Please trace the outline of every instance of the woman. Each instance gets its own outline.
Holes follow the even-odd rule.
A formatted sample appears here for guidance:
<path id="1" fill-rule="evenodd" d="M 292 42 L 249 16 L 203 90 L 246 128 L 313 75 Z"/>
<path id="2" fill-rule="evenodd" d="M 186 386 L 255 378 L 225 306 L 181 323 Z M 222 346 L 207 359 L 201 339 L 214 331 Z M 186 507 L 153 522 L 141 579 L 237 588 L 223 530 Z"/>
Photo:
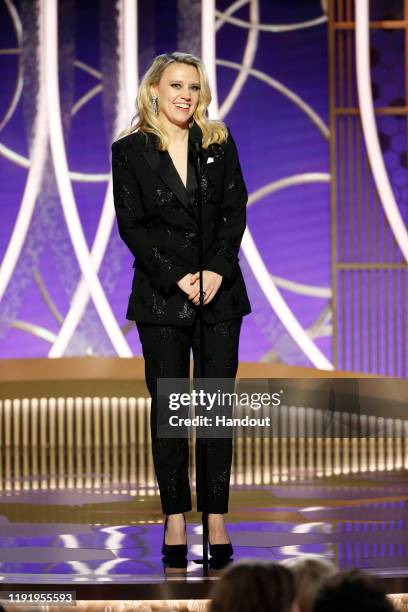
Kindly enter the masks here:
<path id="1" fill-rule="evenodd" d="M 290 570 L 275 562 L 246 559 L 242 559 L 228 567 L 222 574 L 219 580 L 215 582 L 210 594 L 209 612 L 251 612 L 255 610 L 259 612 L 300 612 L 296 596 L 295 580 Z"/>
<path id="2" fill-rule="evenodd" d="M 346 610 L 362 612 L 391 612 L 395 611 L 393 604 L 386 594 L 383 582 L 379 580 L 377 576 L 366 574 L 364 570 L 354 569 L 341 572 L 327 579 L 320 587 L 316 595 L 313 612 L 326 612 L 328 609 L 331 612 L 342 612 Z"/>
<path id="3" fill-rule="evenodd" d="M 310 554 L 303 557 L 291 557 L 283 561 L 281 564 L 290 569 L 294 575 L 300 612 L 313 612 L 314 605 L 317 593 L 326 580 L 336 573 L 336 567 L 328 560 L 319 556 Z"/>
<path id="4" fill-rule="evenodd" d="M 203 63 L 193 55 L 176 52 L 157 56 L 142 80 L 136 103 L 138 120 L 132 131 L 112 144 L 112 161 L 114 201 L 120 235 L 135 257 L 135 273 L 126 317 L 136 321 L 144 356 L 146 383 L 152 398 L 151 427 L 153 457 L 163 511 L 166 516 L 162 555 L 168 558 L 185 557 L 187 552 L 184 514 L 192 509 L 188 472 L 188 439 L 167 439 L 157 435 L 157 394 L 156 383 L 158 378 L 189 378 L 190 348 L 194 359 L 194 376 L 202 375 L 198 367 L 200 343 L 198 310 L 200 299 L 198 252 L 197 181 L 193 160 L 194 144 L 198 137 L 202 168 L 201 178 L 203 262 L 202 313 L 204 321 L 205 377 L 234 379 L 237 370 L 239 336 L 242 319 L 251 309 L 238 260 L 238 253 L 246 222 L 247 191 L 243 179 L 235 144 L 229 131 L 222 122 L 209 120 L 207 109 L 212 98 Z M 196 445 L 197 510 L 203 513 L 204 530 L 208 532 L 211 556 L 231 556 L 232 549 L 224 523 L 224 515 L 228 510 L 229 483 L 232 452 L 232 439 L 198 439 Z"/>

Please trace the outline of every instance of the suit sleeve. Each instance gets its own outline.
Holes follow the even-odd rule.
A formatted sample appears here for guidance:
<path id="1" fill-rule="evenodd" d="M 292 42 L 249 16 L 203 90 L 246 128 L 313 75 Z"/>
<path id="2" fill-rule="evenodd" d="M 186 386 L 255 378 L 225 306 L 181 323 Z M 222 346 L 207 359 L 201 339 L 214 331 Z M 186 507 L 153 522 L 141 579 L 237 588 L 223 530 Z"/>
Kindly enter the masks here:
<path id="1" fill-rule="evenodd" d="M 120 236 L 136 259 L 137 263 L 148 275 L 152 282 L 160 292 L 165 294 L 182 278 L 190 271 L 184 263 L 180 261 L 172 254 L 166 252 L 148 231 L 144 224 L 140 188 L 134 172 L 131 168 L 130 158 L 121 140 L 112 143 L 112 164 L 113 196 L 118 228 Z"/>
<path id="2" fill-rule="evenodd" d="M 216 245 L 212 256 L 206 264 L 205 269 L 216 272 L 228 280 L 232 278 L 238 269 L 238 256 L 241 242 L 246 226 L 246 207 L 248 195 L 243 177 L 236 146 L 229 129 L 229 135 L 225 147 L 225 166 L 224 191 L 221 206 L 221 222 L 216 238 Z"/>

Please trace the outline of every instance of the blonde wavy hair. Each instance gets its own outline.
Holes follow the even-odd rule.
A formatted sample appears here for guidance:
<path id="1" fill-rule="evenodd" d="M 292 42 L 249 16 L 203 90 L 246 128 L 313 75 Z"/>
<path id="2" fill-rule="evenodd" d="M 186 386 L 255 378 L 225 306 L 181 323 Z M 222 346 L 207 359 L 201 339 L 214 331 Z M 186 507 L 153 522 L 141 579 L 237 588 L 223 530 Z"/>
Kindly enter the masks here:
<path id="1" fill-rule="evenodd" d="M 169 143 L 169 137 L 153 110 L 150 90 L 151 86 L 158 84 L 165 69 L 173 63 L 182 63 L 193 66 L 197 69 L 199 75 L 200 89 L 197 107 L 191 119 L 190 128 L 194 119 L 203 132 L 202 145 L 205 150 L 211 144 L 224 142 L 228 136 L 227 128 L 222 121 L 208 119 L 208 107 L 212 98 L 207 73 L 204 65 L 200 59 L 191 54 L 179 52 L 171 53 L 158 55 L 143 77 L 139 89 L 135 104 L 136 113 L 132 119 L 131 127 L 120 134 L 119 138 L 137 131 L 153 133 L 159 138 L 159 150 L 167 150 Z M 135 124 L 132 123 L 137 120 Z"/>

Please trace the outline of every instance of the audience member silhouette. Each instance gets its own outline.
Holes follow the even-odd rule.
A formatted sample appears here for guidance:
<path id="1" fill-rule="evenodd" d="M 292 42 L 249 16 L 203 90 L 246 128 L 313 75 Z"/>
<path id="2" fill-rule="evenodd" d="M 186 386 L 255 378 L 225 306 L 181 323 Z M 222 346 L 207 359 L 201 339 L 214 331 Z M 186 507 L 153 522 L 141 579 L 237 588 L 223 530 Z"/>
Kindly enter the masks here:
<path id="1" fill-rule="evenodd" d="M 353 570 L 346 572 L 342 572 L 328 579 L 322 586 L 316 596 L 314 612 L 343 612 L 347 611 L 366 612 L 391 612 L 395 610 L 394 606 L 383 590 L 381 582 L 373 576 L 368 575 L 358 570 Z"/>
<path id="2" fill-rule="evenodd" d="M 220 578 L 214 586 L 210 594 L 211 602 L 209 612 L 271 612 L 300 612 L 296 599 L 295 579 L 291 571 L 278 563 L 244 559 L 225 569 Z"/>
<path id="3" fill-rule="evenodd" d="M 291 570 L 294 574 L 298 601 L 301 612 L 312 612 L 317 592 L 325 580 L 332 576 L 336 573 L 336 569 L 332 563 L 325 559 L 316 555 L 309 555 L 304 557 L 293 557 L 284 561 L 283 565 Z"/>

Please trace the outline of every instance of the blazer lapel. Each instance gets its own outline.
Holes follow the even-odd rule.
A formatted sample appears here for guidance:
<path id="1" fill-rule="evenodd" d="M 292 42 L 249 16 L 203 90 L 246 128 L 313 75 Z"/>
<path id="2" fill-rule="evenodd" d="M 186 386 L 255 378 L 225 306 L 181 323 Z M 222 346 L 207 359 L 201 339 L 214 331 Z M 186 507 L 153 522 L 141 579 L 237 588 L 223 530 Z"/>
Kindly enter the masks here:
<path id="1" fill-rule="evenodd" d="M 172 192 L 173 192 L 189 213 L 190 213 L 188 205 L 188 194 L 176 169 L 168 152 L 158 150 L 157 145 L 158 140 L 155 134 L 147 133 L 148 141 L 142 153 L 144 157 L 151 167 L 158 175 Z"/>
<path id="2" fill-rule="evenodd" d="M 159 151 L 157 147 L 157 138 L 155 134 L 147 133 L 148 141 L 142 153 L 146 160 L 154 171 L 156 172 L 169 188 L 176 196 L 190 214 L 193 214 L 188 204 L 188 193 L 176 169 L 168 152 L 166 151 Z M 205 174 L 206 167 L 206 163 L 208 156 L 208 150 L 201 148 L 202 158 L 202 170 Z M 195 128 L 201 131 L 196 123 Z"/>
<path id="3" fill-rule="evenodd" d="M 149 150 L 142 153 L 152 168 L 160 177 L 186 208 L 188 207 L 188 194 L 174 165 L 168 152 L 166 151 L 153 151 Z"/>

